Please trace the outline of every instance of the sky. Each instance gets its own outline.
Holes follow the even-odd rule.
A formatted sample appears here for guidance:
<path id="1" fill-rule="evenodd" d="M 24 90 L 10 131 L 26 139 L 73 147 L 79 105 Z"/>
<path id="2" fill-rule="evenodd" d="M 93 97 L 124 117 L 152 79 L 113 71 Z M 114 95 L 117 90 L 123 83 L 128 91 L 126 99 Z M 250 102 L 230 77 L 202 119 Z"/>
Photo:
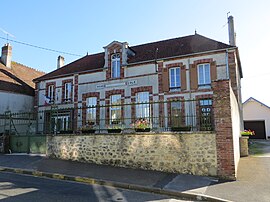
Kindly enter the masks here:
<path id="1" fill-rule="evenodd" d="M 5 32 L 11 33 L 8 38 L 13 41 L 9 41 L 13 48 L 12 53 L 12 60 L 45 72 L 49 72 L 56 69 L 58 55 L 65 56 L 65 65 L 83 56 L 104 51 L 103 47 L 115 40 L 122 42 L 128 42 L 130 46 L 194 34 L 195 30 L 199 34 L 224 43 L 228 43 L 227 12 L 234 17 L 236 37 L 236 44 L 239 48 L 240 56 L 244 78 L 242 80 L 242 95 L 243 101 L 252 97 L 270 106 L 270 91 L 266 90 L 270 83 L 268 78 L 270 75 L 270 65 L 266 62 L 270 54 L 269 48 L 270 42 L 270 0 L 249 1 L 243 0 L 191 0 L 187 1 L 181 0 L 132 0 L 126 1 L 122 0 L 110 1 L 78 0 L 74 1 L 58 0 L 48 0 L 44 1 L 30 0 L 25 1 L 19 0 L 1 1 L 0 24 L 0 46 L 4 45 L 7 41 Z M 13 40 L 20 42 L 68 53 L 72 53 L 73 55 L 44 50 L 17 43 Z"/>

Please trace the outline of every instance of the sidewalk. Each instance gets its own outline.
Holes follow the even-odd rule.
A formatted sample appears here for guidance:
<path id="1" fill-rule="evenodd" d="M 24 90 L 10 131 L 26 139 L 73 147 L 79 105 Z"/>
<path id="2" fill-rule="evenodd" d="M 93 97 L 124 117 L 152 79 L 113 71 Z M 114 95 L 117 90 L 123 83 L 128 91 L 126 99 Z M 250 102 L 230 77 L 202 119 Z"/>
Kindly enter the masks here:
<path id="1" fill-rule="evenodd" d="M 48 177 L 66 180 L 71 180 L 80 182 L 84 182 L 92 184 L 98 184 L 112 186 L 118 188 L 122 188 L 147 192 L 152 192 L 157 193 L 194 200 L 221 201 L 227 201 L 213 197 L 203 195 L 204 194 L 208 186 L 218 181 L 214 178 L 189 175 L 180 175 L 155 171 L 150 171 L 135 169 L 131 169 L 108 166 L 77 162 L 55 159 L 51 159 L 44 156 L 40 156 L 16 154 L 0 155 L 0 171 L 14 172 L 39 176 L 43 176 Z"/>
<path id="2" fill-rule="evenodd" d="M 5 171 L 23 173 L 28 174 L 82 182 L 112 186 L 116 187 L 141 191 L 159 193 L 177 197 L 185 197 L 191 200 L 224 201 L 228 200 L 241 202 L 256 201 L 265 202 L 270 200 L 269 184 L 270 180 L 270 153 L 264 153 L 263 155 L 251 156 L 245 158 L 241 158 L 239 165 L 237 181 L 221 182 L 214 178 L 180 174 L 174 174 L 155 171 L 150 171 L 135 169 L 131 169 L 84 163 L 55 159 L 51 159 L 43 156 L 21 155 L 0 155 L 0 170 Z M 270 140 L 267 143 L 270 149 Z"/>

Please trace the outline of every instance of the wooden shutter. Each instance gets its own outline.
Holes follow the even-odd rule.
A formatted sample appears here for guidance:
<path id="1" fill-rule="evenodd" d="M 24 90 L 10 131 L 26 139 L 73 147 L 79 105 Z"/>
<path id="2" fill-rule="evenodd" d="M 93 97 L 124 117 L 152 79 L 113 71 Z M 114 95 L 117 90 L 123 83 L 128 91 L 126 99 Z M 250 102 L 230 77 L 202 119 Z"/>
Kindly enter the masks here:
<path id="1" fill-rule="evenodd" d="M 191 87 L 190 85 L 191 90 L 196 90 L 198 87 L 198 79 L 197 70 L 197 66 L 193 64 L 191 64 L 190 67 L 190 81 Z"/>
<path id="2" fill-rule="evenodd" d="M 163 92 L 168 92 L 169 90 L 169 75 L 168 68 L 162 68 L 162 82 Z"/>
<path id="3" fill-rule="evenodd" d="M 214 61 L 210 63 L 210 67 L 211 81 L 215 81 L 217 78 L 217 72 L 216 61 Z"/>
<path id="4" fill-rule="evenodd" d="M 186 81 L 186 70 L 185 65 L 181 67 L 181 90 L 186 90 L 187 86 Z"/>

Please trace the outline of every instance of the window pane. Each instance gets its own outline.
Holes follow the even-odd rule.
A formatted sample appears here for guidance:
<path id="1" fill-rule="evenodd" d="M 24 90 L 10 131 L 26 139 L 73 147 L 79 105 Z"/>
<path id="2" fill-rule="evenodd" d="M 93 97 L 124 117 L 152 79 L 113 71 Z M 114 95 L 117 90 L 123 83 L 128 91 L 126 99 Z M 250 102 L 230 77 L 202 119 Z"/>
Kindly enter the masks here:
<path id="1" fill-rule="evenodd" d="M 198 68 L 198 73 L 199 81 L 199 85 L 202 84 L 204 84 L 204 74 L 203 65 L 199 65 Z"/>
<path id="2" fill-rule="evenodd" d="M 170 70 L 170 87 L 175 87 L 175 73 L 173 68 L 171 69 Z"/>
<path id="3" fill-rule="evenodd" d="M 136 99 L 137 103 L 141 103 L 142 104 L 137 104 L 136 107 L 136 117 L 139 118 L 149 118 L 150 116 L 150 111 L 149 96 L 149 92 L 139 92 L 141 93 L 137 93 Z"/>
<path id="4" fill-rule="evenodd" d="M 175 78 L 176 82 L 176 86 L 174 87 L 180 87 L 180 68 L 176 68 L 176 80 Z"/>
<path id="5" fill-rule="evenodd" d="M 210 84 L 211 83 L 210 78 L 210 65 L 208 64 L 206 64 L 204 65 L 205 69 L 205 84 Z"/>
<path id="6" fill-rule="evenodd" d="M 86 118 L 88 123 L 91 124 L 95 124 L 96 122 L 96 112 L 97 98 L 95 97 L 89 97 L 91 98 L 87 98 L 87 116 Z"/>
<path id="7" fill-rule="evenodd" d="M 110 109 L 110 115 L 111 123 L 114 124 L 119 124 L 121 121 L 121 95 L 112 95 L 111 98 L 111 105 L 117 105 L 115 106 L 111 106 Z"/>
<path id="8" fill-rule="evenodd" d="M 116 78 L 120 77 L 120 54 L 114 54 L 112 57 L 111 66 L 112 78 Z"/>

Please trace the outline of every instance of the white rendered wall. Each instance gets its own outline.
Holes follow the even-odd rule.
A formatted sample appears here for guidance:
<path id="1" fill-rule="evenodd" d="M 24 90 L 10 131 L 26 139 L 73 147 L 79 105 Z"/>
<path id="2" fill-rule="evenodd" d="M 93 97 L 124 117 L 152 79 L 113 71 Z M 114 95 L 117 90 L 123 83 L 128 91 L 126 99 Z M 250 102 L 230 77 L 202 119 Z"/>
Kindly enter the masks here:
<path id="1" fill-rule="evenodd" d="M 32 96 L 7 92 L 2 92 L 4 91 L 0 92 L 0 114 L 2 114 L 6 112 L 6 111 L 10 111 L 13 113 L 20 112 L 24 112 L 33 111 L 33 105 L 34 97 Z"/>
<path id="2" fill-rule="evenodd" d="M 230 89 L 230 93 L 231 111 L 232 126 L 233 138 L 234 154 L 235 170 L 237 174 L 237 171 L 238 165 L 240 158 L 240 145 L 239 141 L 240 135 L 240 129 L 241 125 L 240 120 L 239 106 L 234 93 L 232 90 L 231 86 Z"/>
<path id="3" fill-rule="evenodd" d="M 265 123 L 266 137 L 270 136 L 270 109 L 266 106 L 256 101 L 251 99 L 251 100 L 243 104 L 243 117 L 244 121 L 252 120 L 263 121 L 264 119 Z"/>

